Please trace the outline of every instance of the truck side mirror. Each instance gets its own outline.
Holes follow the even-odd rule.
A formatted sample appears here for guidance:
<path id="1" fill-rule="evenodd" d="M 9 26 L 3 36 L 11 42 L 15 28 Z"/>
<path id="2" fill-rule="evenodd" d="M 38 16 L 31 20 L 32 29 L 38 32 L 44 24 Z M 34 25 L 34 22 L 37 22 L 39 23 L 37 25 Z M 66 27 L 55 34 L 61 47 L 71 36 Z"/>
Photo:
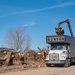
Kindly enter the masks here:
<path id="1" fill-rule="evenodd" d="M 49 49 L 49 46 L 46 47 Z"/>
<path id="2" fill-rule="evenodd" d="M 52 50 L 51 49 L 51 46 L 47 46 L 48 51 Z"/>

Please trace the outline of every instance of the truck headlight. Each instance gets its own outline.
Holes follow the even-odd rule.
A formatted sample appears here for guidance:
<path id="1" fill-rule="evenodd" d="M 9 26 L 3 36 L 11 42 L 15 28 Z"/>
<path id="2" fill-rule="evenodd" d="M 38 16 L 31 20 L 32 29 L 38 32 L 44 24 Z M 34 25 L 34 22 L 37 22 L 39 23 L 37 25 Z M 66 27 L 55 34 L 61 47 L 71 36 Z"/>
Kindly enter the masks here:
<path id="1" fill-rule="evenodd" d="M 63 53 L 66 53 L 64 50 Z"/>
<path id="2" fill-rule="evenodd" d="M 49 55 L 47 55 L 46 58 L 46 60 L 49 60 Z"/>

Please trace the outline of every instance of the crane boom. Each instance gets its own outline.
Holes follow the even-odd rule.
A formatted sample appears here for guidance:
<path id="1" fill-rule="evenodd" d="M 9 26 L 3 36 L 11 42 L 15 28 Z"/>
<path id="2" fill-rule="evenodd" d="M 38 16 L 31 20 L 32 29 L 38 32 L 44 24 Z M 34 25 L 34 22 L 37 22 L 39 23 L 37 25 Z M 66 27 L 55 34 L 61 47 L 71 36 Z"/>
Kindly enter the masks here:
<path id="1" fill-rule="evenodd" d="M 73 33 L 70 25 L 69 19 L 62 21 L 58 23 L 58 26 L 59 27 L 55 28 L 56 33 L 59 35 L 64 35 L 64 30 L 61 26 L 61 24 L 62 24 L 66 22 L 68 26 L 71 36 L 73 37 Z"/>
<path id="2" fill-rule="evenodd" d="M 60 27 L 60 25 L 66 22 L 68 25 L 69 30 L 72 37 L 73 37 L 73 34 L 72 29 L 70 25 L 69 19 L 66 20 L 58 23 L 58 27 Z"/>

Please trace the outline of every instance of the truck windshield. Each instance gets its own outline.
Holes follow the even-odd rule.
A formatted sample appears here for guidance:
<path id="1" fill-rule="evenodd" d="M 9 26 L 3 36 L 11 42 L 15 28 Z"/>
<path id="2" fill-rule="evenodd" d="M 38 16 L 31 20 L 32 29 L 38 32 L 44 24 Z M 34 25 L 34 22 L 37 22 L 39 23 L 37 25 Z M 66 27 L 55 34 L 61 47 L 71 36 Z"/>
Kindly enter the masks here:
<path id="1" fill-rule="evenodd" d="M 65 50 L 66 48 L 66 46 L 62 45 L 52 45 L 51 48 L 51 50 Z"/>

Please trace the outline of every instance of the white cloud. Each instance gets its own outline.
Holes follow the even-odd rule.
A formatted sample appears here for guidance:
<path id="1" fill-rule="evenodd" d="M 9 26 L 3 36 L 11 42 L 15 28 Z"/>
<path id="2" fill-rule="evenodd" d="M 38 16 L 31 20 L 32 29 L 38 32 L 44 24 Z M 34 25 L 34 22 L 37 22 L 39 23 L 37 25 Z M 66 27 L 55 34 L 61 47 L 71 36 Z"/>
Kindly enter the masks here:
<path id="1" fill-rule="evenodd" d="M 17 12 L 13 12 L 9 14 L 0 15 L 0 19 L 2 17 L 4 17 L 17 14 L 29 13 L 34 12 L 38 12 L 47 10 L 51 9 L 60 8 L 71 6 L 75 5 L 75 1 L 71 1 L 69 2 L 68 2 L 57 5 L 44 8 L 32 10 L 28 10 Z"/>
<path id="2" fill-rule="evenodd" d="M 32 22 L 28 22 L 24 24 L 20 25 L 23 26 L 33 26 L 37 23 L 33 21 Z"/>

